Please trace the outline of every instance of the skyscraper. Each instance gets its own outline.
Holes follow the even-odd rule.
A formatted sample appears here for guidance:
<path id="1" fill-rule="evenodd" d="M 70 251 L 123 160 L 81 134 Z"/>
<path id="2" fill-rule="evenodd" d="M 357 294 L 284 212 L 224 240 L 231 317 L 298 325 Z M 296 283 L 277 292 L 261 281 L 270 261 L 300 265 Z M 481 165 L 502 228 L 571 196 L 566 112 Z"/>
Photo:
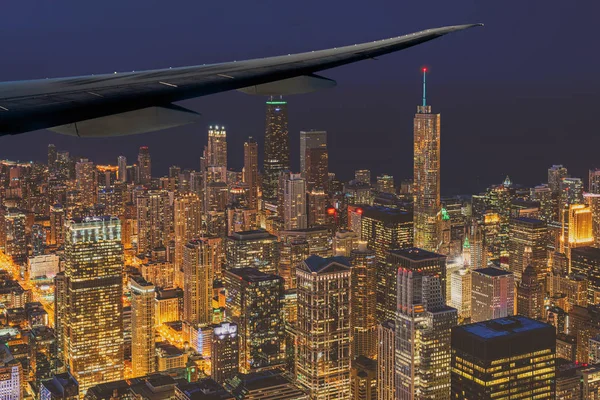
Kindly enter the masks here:
<path id="1" fill-rule="evenodd" d="M 284 365 L 284 330 L 282 306 L 284 292 L 283 279 L 277 275 L 265 274 L 254 268 L 238 268 L 224 271 L 223 275 L 224 285 L 227 293 L 226 312 L 229 317 L 238 326 L 240 341 L 239 345 L 240 371 L 244 373 L 278 368 Z"/>
<path id="2" fill-rule="evenodd" d="M 306 186 L 306 181 L 302 178 L 300 174 L 290 174 L 289 178 L 284 178 L 283 182 L 284 186 L 283 191 L 283 214 L 284 228 L 285 230 L 296 229 L 303 229 L 307 228 Z"/>
<path id="3" fill-rule="evenodd" d="M 439 275 L 427 275 L 400 267 L 398 271 L 397 291 L 396 342 L 395 351 L 396 387 L 397 399 L 450 399 L 450 366 L 451 356 L 450 339 L 451 329 L 457 325 L 457 310 L 445 305 L 445 297 L 442 290 L 445 285 Z"/>
<path id="4" fill-rule="evenodd" d="M 140 377 L 156 372 L 155 336 L 154 328 L 155 318 L 155 288 L 153 284 L 146 281 L 140 277 L 131 277 L 129 281 L 129 285 L 131 293 L 131 300 L 132 318 L 131 322 L 132 336 L 132 369 L 133 377 Z"/>
<path id="5" fill-rule="evenodd" d="M 66 229 L 65 254 L 65 280 L 64 311 L 62 325 L 64 329 L 64 347 L 65 363 L 79 384 L 81 394 L 85 394 L 89 387 L 102 383 L 123 379 L 124 372 L 122 299 L 123 295 L 123 250 L 121 242 L 120 221 L 114 217 L 95 217 L 91 218 L 69 220 Z"/>
<path id="6" fill-rule="evenodd" d="M 548 169 L 548 184 L 553 193 L 558 193 L 560 190 L 560 185 L 563 179 L 567 177 L 568 175 L 567 169 L 562 165 L 554 165 Z"/>
<path id="7" fill-rule="evenodd" d="M 377 326 L 377 398 L 380 400 L 396 400 L 395 381 L 395 320 L 388 320 Z"/>
<path id="8" fill-rule="evenodd" d="M 532 265 L 538 276 L 540 276 L 539 282 L 542 282 L 548 268 L 547 245 L 547 236 L 548 232 L 546 223 L 541 220 L 522 217 L 512 219 L 510 223 L 509 238 L 509 269 L 514 274 L 516 279 L 520 279 L 523 272 L 528 265 Z"/>
<path id="9" fill-rule="evenodd" d="M 365 183 L 370 185 L 371 181 L 371 171 L 369 170 L 364 169 L 362 170 L 356 170 L 355 173 L 355 180 L 360 182 Z"/>
<path id="10" fill-rule="evenodd" d="M 23 399 L 23 392 L 24 380 L 22 364 L 14 358 L 6 344 L 2 344 L 0 347 L 0 398 L 4 400 L 19 400 Z"/>
<path id="11" fill-rule="evenodd" d="M 471 318 L 472 284 L 472 276 L 471 271 L 467 268 L 462 268 L 452 272 L 450 279 L 451 281 L 451 295 L 450 306 L 456 308 L 461 319 Z"/>
<path id="12" fill-rule="evenodd" d="M 80 201 L 79 202 L 81 206 L 89 208 L 93 207 L 96 201 L 96 170 L 93 163 L 87 159 L 81 159 L 76 163 L 75 167 L 76 185 Z"/>
<path id="13" fill-rule="evenodd" d="M 438 215 L 441 209 L 440 186 L 440 114 L 431 114 L 431 106 L 426 105 L 426 91 L 425 80 L 427 69 L 423 68 L 423 100 L 422 105 L 418 107 L 414 120 L 414 182 L 413 186 L 414 208 L 414 240 L 415 246 L 429 251 L 437 251 L 438 243 L 437 231 Z"/>
<path id="14" fill-rule="evenodd" d="M 350 316 L 351 270 L 349 261 L 343 257 L 323 258 L 316 256 L 309 256 L 296 270 L 298 300 L 297 340 L 296 359 L 296 377 L 298 382 L 309 391 L 310 398 L 316 400 L 334 399 L 349 400 L 350 396 L 351 329 Z"/>
<path id="15" fill-rule="evenodd" d="M 224 322 L 214 326 L 211 344 L 211 378 L 217 382 L 222 384 L 226 380 L 231 378 L 238 373 L 239 367 L 239 345 L 238 326 L 234 323 Z"/>
<path id="16" fill-rule="evenodd" d="M 512 316 L 457 327 L 452 330 L 452 399 L 495 399 L 500 398 L 521 399 L 555 399 L 555 370 L 556 332 L 553 326 L 522 316 Z"/>
<path id="17" fill-rule="evenodd" d="M 390 175 L 384 174 L 385 175 L 381 175 L 377 176 L 377 191 L 383 193 L 389 193 L 394 194 L 395 192 L 394 178 Z"/>
<path id="18" fill-rule="evenodd" d="M 210 324 L 212 321 L 212 291 L 213 287 L 211 257 L 211 246 L 208 241 L 201 239 L 195 239 L 188 242 L 183 249 L 183 267 L 184 309 L 184 321 L 193 325 L 197 324 L 202 325 Z"/>
<path id="19" fill-rule="evenodd" d="M 594 169 L 590 169 L 589 172 L 589 181 L 588 192 L 594 194 L 600 194 L 600 171 L 599 167 Z"/>
<path id="20" fill-rule="evenodd" d="M 165 246 L 172 228 L 172 208 L 170 198 L 168 192 L 164 190 L 152 190 L 139 194 L 136 199 L 137 203 L 136 211 L 137 209 L 138 253 L 142 254 L 151 251 L 160 246 Z"/>
<path id="21" fill-rule="evenodd" d="M 377 327 L 376 314 L 376 289 L 377 285 L 376 276 L 377 270 L 375 252 L 367 249 L 365 242 L 361 242 L 357 249 L 349 251 L 352 268 L 351 273 L 351 307 L 352 313 L 351 317 L 352 337 L 353 348 L 352 349 L 352 357 L 364 356 L 370 358 L 375 358 L 377 354 L 376 343 L 376 331 Z"/>
<path id="22" fill-rule="evenodd" d="M 207 179 L 211 182 L 226 182 L 227 168 L 227 150 L 226 131 L 224 126 L 220 126 L 210 126 L 208 132 L 208 143 L 206 156 L 207 166 L 209 169 L 209 175 L 212 176 Z"/>
<path id="23" fill-rule="evenodd" d="M 304 174 L 306 173 L 307 166 L 306 165 L 306 153 L 308 149 L 319 148 L 327 148 L 327 132 L 325 131 L 309 130 L 311 131 L 300 131 L 300 172 Z"/>
<path id="24" fill-rule="evenodd" d="M 48 146 L 47 157 L 48 172 L 52 173 L 56 171 L 57 153 L 57 152 L 56 148 L 54 144 L 49 144 Z"/>
<path id="25" fill-rule="evenodd" d="M 359 356 L 352 361 L 351 372 L 351 400 L 377 400 L 377 361 L 363 356 Z"/>
<path id="26" fill-rule="evenodd" d="M 279 244 L 276 237 L 263 230 L 250 231 L 236 232 L 224 239 L 225 257 L 225 263 L 224 268 L 229 269 L 248 267 L 256 268 L 264 273 L 271 274 L 277 274 L 279 263 Z"/>
<path id="27" fill-rule="evenodd" d="M 263 200 L 272 203 L 277 202 L 278 184 L 279 176 L 280 172 L 290 169 L 290 152 L 288 130 L 287 107 L 287 102 L 282 100 L 274 100 L 272 99 L 266 102 L 266 126 L 263 168 L 264 172 L 263 185 Z"/>
<path id="28" fill-rule="evenodd" d="M 152 178 L 151 171 L 151 159 L 148 146 L 143 146 L 139 148 L 138 159 L 138 166 L 139 170 L 138 177 L 138 183 L 145 185 L 150 183 Z"/>
<path id="29" fill-rule="evenodd" d="M 589 304 L 598 304 L 600 301 L 600 249 L 595 247 L 586 246 L 573 249 L 571 252 L 571 272 L 574 274 L 580 275 L 586 278 L 588 291 L 587 300 Z"/>
<path id="30" fill-rule="evenodd" d="M 563 223 L 563 234 L 561 239 L 567 247 L 565 252 L 569 258 L 571 250 L 578 247 L 591 246 L 595 243 L 593 232 L 593 220 L 592 209 L 588 206 L 581 204 L 570 204 L 568 211 L 568 228 Z M 566 237 L 564 231 L 568 229 L 568 236 Z"/>
<path id="31" fill-rule="evenodd" d="M 118 168 L 118 180 L 121 182 L 127 182 L 127 160 L 125 156 L 119 156 L 117 160 Z"/>
<path id="32" fill-rule="evenodd" d="M 201 202 L 199 197 L 194 193 L 185 193 L 177 197 L 174 202 L 174 213 L 175 259 L 176 268 L 181 269 L 183 257 L 183 247 L 191 240 L 200 237 L 202 229 L 201 210 Z"/>
<path id="33" fill-rule="evenodd" d="M 496 268 L 488 267 L 472 271 L 472 290 L 471 294 L 472 298 L 471 309 L 473 322 L 479 322 L 501 317 L 512 316 L 514 312 L 514 276 L 511 272 Z"/>
<path id="34" fill-rule="evenodd" d="M 329 178 L 328 155 L 328 151 L 326 147 L 319 147 L 315 148 L 307 148 L 305 155 L 305 170 L 304 175 L 306 180 L 307 191 L 318 190 L 322 190 L 328 193 L 329 187 Z"/>
<path id="35" fill-rule="evenodd" d="M 542 315 L 543 301 L 543 296 L 542 285 L 539 281 L 537 272 L 533 266 L 529 264 L 522 273 L 522 278 L 517 287 L 517 314 L 525 316 L 534 319 L 540 319 Z"/>
<path id="36" fill-rule="evenodd" d="M 378 263 L 377 284 L 377 317 L 378 321 L 383 321 L 389 319 L 395 318 L 397 309 L 397 274 L 399 269 L 404 269 L 410 271 L 419 271 L 425 274 L 438 276 L 440 280 L 440 286 L 444 300 L 446 297 L 446 256 L 416 248 L 405 248 L 407 249 L 392 250 L 388 251 L 385 263 Z"/>
<path id="37" fill-rule="evenodd" d="M 244 144 L 244 158 L 243 181 L 248 185 L 249 191 L 248 201 L 250 209 L 255 210 L 258 208 L 258 184 L 259 186 L 258 177 L 258 145 L 255 139 L 250 136 Z"/>

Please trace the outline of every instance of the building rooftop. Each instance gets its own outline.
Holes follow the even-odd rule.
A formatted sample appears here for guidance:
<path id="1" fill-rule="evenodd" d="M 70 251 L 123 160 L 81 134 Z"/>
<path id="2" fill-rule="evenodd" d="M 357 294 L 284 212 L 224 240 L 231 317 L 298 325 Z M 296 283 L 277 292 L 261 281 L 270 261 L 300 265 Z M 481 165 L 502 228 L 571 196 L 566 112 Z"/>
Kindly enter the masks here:
<path id="1" fill-rule="evenodd" d="M 426 250 L 414 247 L 410 248 L 390 250 L 389 253 L 409 259 L 413 261 L 420 261 L 432 259 L 446 258 L 446 256 L 438 253 L 430 252 Z"/>
<path id="2" fill-rule="evenodd" d="M 310 271 L 317 273 L 321 271 L 330 265 L 335 263 L 340 264 L 347 267 L 352 267 L 348 258 L 342 256 L 338 256 L 325 258 L 315 255 L 310 255 L 304 262 Z"/>
<path id="3" fill-rule="evenodd" d="M 571 249 L 571 255 L 575 254 L 583 256 L 590 257 L 600 258 L 600 248 L 589 246 L 585 246 L 581 247 L 578 247 Z"/>
<path id="4" fill-rule="evenodd" d="M 371 206 L 367 205 L 365 206 L 360 206 L 360 209 L 362 209 L 362 214 L 363 218 L 369 218 L 386 222 L 400 223 L 413 222 L 413 217 L 412 213 L 395 208 L 386 207 L 380 206 Z"/>
<path id="5" fill-rule="evenodd" d="M 163 300 L 175 298 L 183 298 L 183 290 L 180 288 L 170 288 L 166 289 L 161 289 L 157 291 L 156 298 L 158 300 Z"/>
<path id="6" fill-rule="evenodd" d="M 276 279 L 280 279 L 280 277 L 276 275 L 270 274 L 265 273 L 257 269 L 249 267 L 242 268 L 233 268 L 225 272 L 236 275 L 242 279 L 249 282 L 270 281 Z"/>
<path id="7" fill-rule="evenodd" d="M 254 230 L 238 232 L 234 232 L 231 236 L 228 237 L 229 240 L 244 241 L 254 240 L 261 239 L 271 239 L 274 241 L 278 240 L 276 236 L 272 235 L 265 230 L 259 229 L 258 230 Z"/>
<path id="8" fill-rule="evenodd" d="M 526 217 L 519 217 L 517 218 L 513 218 L 513 221 L 523 223 L 534 225 L 546 226 L 546 222 L 538 219 Z"/>
<path id="9" fill-rule="evenodd" d="M 455 330 L 462 330 L 481 339 L 488 340 L 517 333 L 539 330 L 545 330 L 552 326 L 523 316 L 518 315 L 508 317 L 495 319 L 456 327 Z"/>
<path id="10" fill-rule="evenodd" d="M 494 277 L 500 276 L 513 275 L 513 273 L 509 271 L 498 268 L 490 267 L 485 267 L 487 268 L 482 268 L 473 270 L 473 272 L 476 272 L 482 274 L 482 275 L 486 275 Z"/>

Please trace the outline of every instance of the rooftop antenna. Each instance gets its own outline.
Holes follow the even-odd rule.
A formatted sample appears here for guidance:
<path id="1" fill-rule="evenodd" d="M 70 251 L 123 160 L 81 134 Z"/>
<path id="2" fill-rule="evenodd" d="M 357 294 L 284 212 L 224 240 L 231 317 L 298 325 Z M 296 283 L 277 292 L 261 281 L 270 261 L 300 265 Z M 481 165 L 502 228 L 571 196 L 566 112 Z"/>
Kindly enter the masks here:
<path id="1" fill-rule="evenodd" d="M 422 106 L 425 107 L 426 105 L 426 79 L 427 67 L 423 67 L 422 69 L 423 75 L 423 89 Z"/>

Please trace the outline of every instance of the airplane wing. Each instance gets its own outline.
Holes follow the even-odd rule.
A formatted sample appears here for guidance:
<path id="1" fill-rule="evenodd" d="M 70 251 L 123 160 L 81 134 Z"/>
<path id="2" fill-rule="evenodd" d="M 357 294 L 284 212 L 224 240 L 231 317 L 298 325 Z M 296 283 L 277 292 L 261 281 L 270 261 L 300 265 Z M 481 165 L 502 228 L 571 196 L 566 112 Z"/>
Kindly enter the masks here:
<path id="1" fill-rule="evenodd" d="M 402 50 L 454 32 L 483 24 L 468 24 L 430 29 L 389 39 L 317 51 L 242 61 L 136 72 L 0 83 L 0 135 L 17 134 L 40 129 L 50 129 L 60 133 L 85 137 L 114 136 L 147 132 L 190 123 L 197 121 L 200 114 L 174 104 L 174 102 L 231 90 L 239 90 L 246 93 L 262 95 L 270 95 L 303 93 L 335 86 L 335 81 L 316 75 L 316 72 Z"/>

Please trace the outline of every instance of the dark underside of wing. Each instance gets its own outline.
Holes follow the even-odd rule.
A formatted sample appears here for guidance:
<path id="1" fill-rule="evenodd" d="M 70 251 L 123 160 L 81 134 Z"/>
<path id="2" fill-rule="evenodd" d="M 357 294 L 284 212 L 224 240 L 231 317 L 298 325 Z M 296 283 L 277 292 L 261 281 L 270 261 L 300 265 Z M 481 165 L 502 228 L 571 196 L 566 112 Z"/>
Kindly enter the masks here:
<path id="1" fill-rule="evenodd" d="M 314 74 L 319 71 L 394 52 L 431 40 L 449 33 L 477 26 L 473 24 L 430 29 L 390 39 L 324 50 L 237 62 L 138 72 L 29 81 L 0 83 L 0 135 L 15 134 L 41 129 L 51 128 L 60 133 L 82 136 L 110 136 L 145 132 L 194 122 L 199 118 L 197 113 L 172 104 L 174 102 L 215 93 L 238 89 L 246 93 L 263 95 L 303 93 L 333 86 L 335 82 Z"/>

